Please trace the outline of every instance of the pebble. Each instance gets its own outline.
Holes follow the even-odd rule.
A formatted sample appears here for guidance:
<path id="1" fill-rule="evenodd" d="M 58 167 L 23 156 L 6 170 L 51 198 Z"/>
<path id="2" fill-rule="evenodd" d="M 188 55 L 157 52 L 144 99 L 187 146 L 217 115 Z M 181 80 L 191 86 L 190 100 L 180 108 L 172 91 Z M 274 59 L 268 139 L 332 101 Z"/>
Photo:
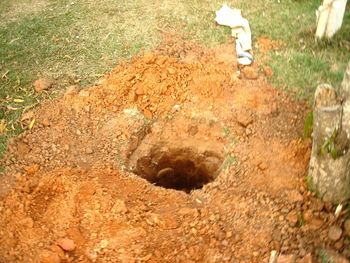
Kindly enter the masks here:
<path id="1" fill-rule="evenodd" d="M 60 263 L 61 261 L 61 260 L 58 254 L 54 252 L 47 250 L 45 250 L 41 253 L 40 258 L 40 263 Z"/>
<path id="2" fill-rule="evenodd" d="M 54 244 L 50 246 L 50 250 L 58 255 L 59 255 L 60 258 L 63 258 L 65 254 L 64 255 L 64 250 L 59 246 L 55 244 Z"/>
<path id="3" fill-rule="evenodd" d="M 53 83 L 54 82 L 50 80 L 45 78 L 41 78 L 37 80 L 34 83 L 34 88 L 36 92 L 41 92 L 45 90 L 47 90 L 52 87 Z"/>
<path id="4" fill-rule="evenodd" d="M 335 249 L 339 250 L 343 247 L 344 243 L 343 239 L 341 239 L 335 243 L 334 246 Z"/>
<path id="5" fill-rule="evenodd" d="M 309 223 L 309 224 L 310 229 L 317 230 L 315 229 L 320 229 L 324 223 L 325 222 L 321 219 L 313 218 Z"/>
<path id="6" fill-rule="evenodd" d="M 93 152 L 92 148 L 88 147 L 86 149 L 86 153 L 88 154 L 92 154 Z"/>
<path id="7" fill-rule="evenodd" d="M 50 126 L 50 122 L 49 119 L 45 118 L 43 119 L 41 124 L 46 127 Z"/>
<path id="8" fill-rule="evenodd" d="M 258 73 L 257 69 L 256 69 L 252 67 L 247 66 L 242 69 L 243 76 L 247 79 L 255 80 L 256 79 L 259 77 L 259 73 Z"/>
<path id="9" fill-rule="evenodd" d="M 331 226 L 328 231 L 328 238 L 333 241 L 335 241 L 339 240 L 342 234 L 342 229 L 340 227 L 336 226 Z"/>
<path id="10" fill-rule="evenodd" d="M 317 198 L 314 198 L 312 201 L 312 206 L 311 206 L 314 211 L 321 211 L 324 207 L 324 203 L 322 202 L 323 201 Z"/>
<path id="11" fill-rule="evenodd" d="M 62 238 L 57 240 L 57 244 L 64 250 L 67 251 L 72 251 L 74 250 L 76 246 L 74 241 L 72 239 L 66 238 Z"/>
<path id="12" fill-rule="evenodd" d="M 227 245 L 228 247 L 228 243 L 229 244 L 227 240 L 224 240 L 220 243 L 222 243 L 222 245 L 226 247 Z"/>
<path id="13" fill-rule="evenodd" d="M 124 214 L 128 212 L 128 208 L 126 206 L 125 202 L 123 200 L 117 199 L 116 199 L 113 206 L 112 211 L 115 212 L 119 214 Z"/>
<path id="14" fill-rule="evenodd" d="M 64 95 L 64 98 L 76 96 L 79 92 L 79 86 L 75 85 L 74 85 L 67 87 Z"/>
<path id="15" fill-rule="evenodd" d="M 261 162 L 260 164 L 259 162 L 258 168 L 263 171 L 267 169 L 268 167 L 267 163 L 263 162 Z"/>
<path id="16" fill-rule="evenodd" d="M 313 218 L 313 214 L 311 210 L 306 210 L 303 214 L 303 218 L 305 221 L 306 222 L 311 222 Z"/>
<path id="17" fill-rule="evenodd" d="M 298 216 L 296 212 L 293 211 L 289 213 L 286 217 L 287 221 L 289 222 L 291 226 L 295 226 L 297 224 L 298 220 Z"/>
<path id="18" fill-rule="evenodd" d="M 90 92 L 86 89 L 82 89 L 84 90 L 80 90 L 80 92 L 78 94 L 79 97 L 89 97 L 90 96 Z"/>
<path id="19" fill-rule="evenodd" d="M 266 77 L 270 77 L 273 76 L 273 72 L 271 68 L 272 67 L 266 66 L 263 68 L 263 72 Z"/>
<path id="20" fill-rule="evenodd" d="M 240 125 L 245 128 L 250 124 L 254 121 L 253 120 L 251 116 L 247 113 L 242 113 L 244 112 L 237 114 L 236 119 L 236 120 L 238 123 Z"/>
<path id="21" fill-rule="evenodd" d="M 303 196 L 299 193 L 300 192 L 296 190 L 292 190 L 287 192 L 287 198 L 290 203 L 302 202 L 303 200 Z"/>
<path id="22" fill-rule="evenodd" d="M 36 173 L 40 168 L 39 165 L 35 164 L 25 167 L 25 170 L 28 175 L 32 175 Z"/>
<path id="23" fill-rule="evenodd" d="M 142 87 L 143 86 L 140 86 L 135 90 L 135 94 L 138 95 L 144 95 L 145 93 Z"/>

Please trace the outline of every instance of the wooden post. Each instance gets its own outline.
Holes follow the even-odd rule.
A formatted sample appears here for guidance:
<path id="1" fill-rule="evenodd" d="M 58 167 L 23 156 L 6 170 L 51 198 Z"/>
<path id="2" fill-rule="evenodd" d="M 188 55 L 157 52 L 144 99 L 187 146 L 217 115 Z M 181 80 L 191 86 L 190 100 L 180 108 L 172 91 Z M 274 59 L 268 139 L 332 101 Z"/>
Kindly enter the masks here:
<path id="1" fill-rule="evenodd" d="M 313 141 L 311 157 L 309 167 L 309 173 L 308 177 L 309 188 L 317 193 L 323 200 L 335 203 L 339 203 L 344 201 L 350 197 L 350 153 L 349 149 L 350 141 L 350 63 L 349 63 L 339 92 L 337 93 L 334 88 L 326 84 L 320 85 L 316 88 L 313 112 L 314 119 L 313 126 Z"/>

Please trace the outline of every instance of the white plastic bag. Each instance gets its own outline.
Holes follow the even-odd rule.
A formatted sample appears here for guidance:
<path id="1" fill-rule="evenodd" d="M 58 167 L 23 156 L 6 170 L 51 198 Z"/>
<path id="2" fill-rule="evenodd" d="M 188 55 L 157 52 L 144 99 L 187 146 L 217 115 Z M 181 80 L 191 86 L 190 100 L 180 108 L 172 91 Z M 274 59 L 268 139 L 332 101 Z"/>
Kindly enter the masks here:
<path id="1" fill-rule="evenodd" d="M 218 24 L 231 27 L 231 28 L 236 27 L 241 27 L 244 22 L 241 20 L 246 20 L 242 17 L 241 12 L 241 10 L 237 9 L 232 9 L 228 6 L 225 3 L 221 8 L 220 10 L 216 11 L 216 16 L 215 20 Z"/>
<path id="2" fill-rule="evenodd" d="M 232 35 L 236 40 L 236 51 L 237 55 L 238 63 L 244 65 L 250 65 L 253 61 L 253 56 L 249 53 L 252 49 L 251 32 L 248 20 L 242 17 L 241 10 L 237 9 L 232 9 L 224 3 L 220 10 L 216 11 L 216 16 L 215 20 L 219 25 L 229 26 L 232 30 Z"/>
<path id="3" fill-rule="evenodd" d="M 324 36 L 330 39 L 341 27 L 346 7 L 347 0 L 324 0 L 322 5 L 321 5 L 316 12 L 317 22 L 316 38 L 320 39 L 324 37 Z"/>

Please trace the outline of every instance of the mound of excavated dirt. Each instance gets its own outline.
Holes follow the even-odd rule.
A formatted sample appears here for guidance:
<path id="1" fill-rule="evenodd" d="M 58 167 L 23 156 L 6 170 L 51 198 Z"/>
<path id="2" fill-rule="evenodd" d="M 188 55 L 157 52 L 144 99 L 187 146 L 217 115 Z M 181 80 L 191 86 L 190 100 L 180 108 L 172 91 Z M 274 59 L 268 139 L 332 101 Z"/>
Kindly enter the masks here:
<path id="1" fill-rule="evenodd" d="M 235 58 L 231 46 L 223 46 L 210 50 L 187 43 L 180 45 L 181 51 L 174 45 L 168 43 L 156 52 L 137 57 L 130 62 L 121 64 L 102 80 L 100 85 L 85 89 L 70 87 L 62 98 L 45 102 L 32 113 L 27 113 L 28 121 L 35 118 L 35 126 L 10 142 L 4 162 L 7 168 L 0 189 L 0 262 L 267 262 L 272 249 L 282 253 L 281 260 L 294 258 L 302 263 L 315 254 L 315 248 L 325 247 L 347 254 L 348 241 L 341 235 L 332 241 L 328 236 L 329 226 L 343 223 L 332 216 L 333 207 L 316 199 L 305 189 L 304 180 L 309 157 L 310 143 L 301 139 L 306 106 L 296 102 L 269 86 L 262 75 L 254 68 L 258 78 L 254 80 L 236 78 Z"/>

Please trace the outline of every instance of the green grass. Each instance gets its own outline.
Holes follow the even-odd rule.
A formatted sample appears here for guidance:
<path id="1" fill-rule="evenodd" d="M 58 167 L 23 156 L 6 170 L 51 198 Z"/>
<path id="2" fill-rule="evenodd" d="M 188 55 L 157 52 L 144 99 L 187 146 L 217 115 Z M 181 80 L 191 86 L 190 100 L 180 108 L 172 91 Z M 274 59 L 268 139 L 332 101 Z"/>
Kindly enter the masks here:
<path id="1" fill-rule="evenodd" d="M 323 249 L 320 249 L 316 252 L 317 258 L 318 259 L 320 263 L 334 263 L 334 262 L 333 258 L 329 255 L 328 255 L 327 251 Z"/>
<path id="2" fill-rule="evenodd" d="M 313 111 L 310 111 L 306 116 L 304 123 L 304 136 L 305 140 L 307 138 L 311 138 L 313 129 Z"/>
<path id="3" fill-rule="evenodd" d="M 165 1 L 153 0 L 149 1 L 141 0 L 126 1 L 112 0 L 87 0 L 83 1 L 51 0 L 2 0 L 0 4 L 0 121 L 5 118 L 7 131 L 0 136 L 0 156 L 5 151 L 7 139 L 21 132 L 18 120 L 23 111 L 34 106 L 45 98 L 57 96 L 67 86 L 78 83 L 83 87 L 93 84 L 121 60 L 130 58 L 140 52 L 154 49 L 161 41 L 163 32 L 173 30 L 187 39 L 193 40 L 208 46 L 214 46 L 221 43 L 226 43 L 230 37 L 230 29 L 214 23 L 215 11 L 221 7 L 222 1 L 215 0 Z M 241 8 L 244 16 L 249 19 L 253 35 L 253 43 L 261 36 L 267 36 L 273 39 L 285 41 L 286 46 L 280 52 L 272 52 L 266 56 L 256 51 L 257 60 L 264 64 L 270 65 L 275 73 L 271 80 L 273 84 L 307 99 L 311 99 L 317 84 L 323 82 L 329 82 L 336 86 L 340 84 L 346 64 L 349 59 L 350 39 L 350 14 L 349 9 L 346 15 L 343 28 L 331 42 L 314 43 L 315 10 L 319 4 L 319 0 L 284 0 L 280 3 L 276 0 L 249 1 L 239 0 L 226 1 L 232 7 Z M 33 92 L 32 84 L 38 77 L 47 77 L 55 80 L 55 86 L 49 93 L 40 95 Z M 21 103 L 14 103 L 15 98 L 24 99 Z"/>
<path id="4" fill-rule="evenodd" d="M 268 30 L 261 28 L 261 32 L 265 31 L 267 35 L 275 39 L 283 40 L 286 45 L 281 51 L 275 52 L 270 52 L 270 56 L 266 63 L 273 69 L 274 75 L 272 83 L 302 98 L 306 98 L 311 102 L 315 89 L 319 83 L 329 83 L 338 88 L 342 80 L 345 69 L 350 58 L 350 21 L 350 17 L 349 6 L 344 19 L 342 29 L 329 41 L 322 41 L 316 42 L 314 37 L 315 27 L 315 17 L 313 13 L 317 8 L 319 1 L 282 1 L 285 3 L 281 7 L 282 12 L 278 15 L 281 21 L 276 21 L 277 27 L 274 31 L 270 22 L 263 23 Z M 281 22 L 285 18 L 286 23 Z"/>
<path id="5" fill-rule="evenodd" d="M 228 169 L 237 163 L 237 158 L 235 156 L 229 155 L 228 155 L 222 164 L 221 167 L 222 170 L 226 170 Z"/>

